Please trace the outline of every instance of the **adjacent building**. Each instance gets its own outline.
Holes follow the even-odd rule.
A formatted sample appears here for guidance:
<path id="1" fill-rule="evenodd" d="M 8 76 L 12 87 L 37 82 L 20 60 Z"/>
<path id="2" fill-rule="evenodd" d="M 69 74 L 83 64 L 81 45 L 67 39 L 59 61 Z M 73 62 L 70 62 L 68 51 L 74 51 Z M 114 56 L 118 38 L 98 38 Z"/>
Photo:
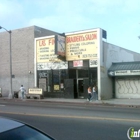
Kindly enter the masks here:
<path id="1" fill-rule="evenodd" d="M 16 91 L 18 91 L 21 85 L 23 84 L 26 88 L 27 89 L 31 87 L 34 87 L 35 84 L 34 83 L 35 80 L 34 75 L 34 61 L 35 57 L 34 52 L 34 38 L 48 35 L 47 36 L 51 35 L 58 34 L 58 33 L 42 28 L 35 26 L 30 26 L 32 27 L 23 28 L 15 30 L 12 30 L 11 37 L 12 58 L 12 88 L 13 92 Z M 3 96 L 7 96 L 9 93 L 10 81 L 10 58 L 9 53 L 10 55 L 9 44 L 9 35 L 8 33 L 4 31 L 5 32 L 0 32 L 0 87 L 2 91 Z"/>

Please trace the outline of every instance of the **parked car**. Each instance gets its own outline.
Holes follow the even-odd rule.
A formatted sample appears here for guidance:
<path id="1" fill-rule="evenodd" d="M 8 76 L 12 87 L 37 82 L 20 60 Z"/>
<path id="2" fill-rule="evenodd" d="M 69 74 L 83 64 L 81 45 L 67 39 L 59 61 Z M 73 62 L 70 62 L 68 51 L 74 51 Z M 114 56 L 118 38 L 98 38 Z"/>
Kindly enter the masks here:
<path id="1" fill-rule="evenodd" d="M 38 129 L 31 126 L 27 124 L 17 121 L 7 118 L 0 117 L 0 140 L 56 140 L 47 134 Z"/>

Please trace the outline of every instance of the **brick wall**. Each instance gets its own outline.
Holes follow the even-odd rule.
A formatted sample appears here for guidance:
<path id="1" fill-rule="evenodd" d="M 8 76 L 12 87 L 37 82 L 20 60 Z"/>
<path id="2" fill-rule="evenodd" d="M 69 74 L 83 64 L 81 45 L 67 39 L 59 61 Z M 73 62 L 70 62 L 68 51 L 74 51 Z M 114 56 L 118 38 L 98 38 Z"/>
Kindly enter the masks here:
<path id="1" fill-rule="evenodd" d="M 30 26 L 32 27 L 23 28 L 15 30 L 12 30 L 11 37 L 12 58 L 12 74 L 15 75 L 15 78 L 12 78 L 12 85 L 13 91 L 18 91 L 22 83 L 26 89 L 33 87 L 34 87 L 34 38 L 37 37 L 52 35 L 57 34 L 57 33 L 40 27 L 34 26 Z M 9 46 L 9 33 L 7 32 L 1 32 L 0 35 L 0 87 L 2 88 L 2 92 L 3 96 L 7 96 L 9 94 L 9 90 L 10 84 L 9 86 L 10 68 L 9 58 L 10 59 L 9 53 L 10 55 Z M 31 73 L 28 72 L 31 71 Z"/>

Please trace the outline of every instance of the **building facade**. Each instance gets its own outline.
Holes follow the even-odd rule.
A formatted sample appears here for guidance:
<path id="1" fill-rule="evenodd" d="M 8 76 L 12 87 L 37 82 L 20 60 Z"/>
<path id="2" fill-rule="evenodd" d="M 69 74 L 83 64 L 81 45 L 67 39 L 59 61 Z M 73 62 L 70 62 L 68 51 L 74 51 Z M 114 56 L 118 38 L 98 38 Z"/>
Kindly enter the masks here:
<path id="1" fill-rule="evenodd" d="M 49 49 L 48 51 L 46 60 L 42 58 L 43 60 L 34 63 L 37 67 L 36 71 L 37 75 L 36 80 L 36 86 L 44 87 L 44 91 L 46 88 L 46 96 L 55 97 L 78 98 L 87 98 L 87 87 L 96 84 L 98 87 L 98 99 L 100 100 L 104 99 L 117 98 L 124 98 L 124 97 L 128 98 L 128 96 L 118 96 L 118 91 L 116 90 L 117 82 L 114 81 L 114 77 L 110 77 L 108 71 L 111 66 L 113 62 L 135 62 L 140 60 L 140 54 L 120 47 L 106 42 L 103 39 L 103 30 L 99 28 L 98 29 L 79 31 L 75 32 L 65 33 L 65 47 L 62 45 L 65 51 L 65 61 L 60 60 L 62 59 L 57 59 L 58 53 L 54 51 L 53 53 L 56 59 L 52 59 L 51 55 L 49 55 Z M 56 40 L 55 36 L 47 37 L 49 36 L 41 38 L 36 38 L 36 41 L 42 41 L 47 43 L 51 39 Z M 52 42 L 55 42 L 52 47 L 57 48 L 57 45 L 55 41 Z M 44 48 L 52 48 L 51 46 L 45 45 Z M 135 95 L 132 97 L 140 97 Z M 35 45 L 35 48 L 40 47 Z M 43 84 L 43 80 L 46 82 Z M 41 53 L 44 54 L 44 52 Z"/>
<path id="2" fill-rule="evenodd" d="M 123 48 L 106 42 L 104 38 L 106 38 L 106 32 L 100 28 L 88 30 L 78 31 L 66 33 L 58 33 L 35 26 L 25 28 L 12 31 L 12 76 L 13 74 L 12 83 L 13 91 L 17 91 L 22 83 L 26 88 L 38 87 L 43 89 L 45 97 L 70 98 L 87 98 L 87 90 L 88 86 L 93 86 L 95 83 L 98 87 L 98 99 L 100 100 L 114 98 L 136 98 L 140 97 L 140 89 L 136 88 L 138 94 L 130 94 L 130 86 L 132 91 L 136 84 L 139 88 L 139 82 L 138 78 L 137 81 L 133 80 L 133 84 L 126 84 L 127 89 L 129 94 L 126 94 L 127 91 L 120 90 L 120 86 L 122 89 L 124 83 L 128 83 L 128 80 L 122 82 L 122 76 L 121 78 L 116 75 L 109 75 L 116 72 L 117 70 L 121 72 L 122 68 L 116 69 L 114 67 L 114 63 L 118 63 L 122 64 L 123 62 L 127 63 L 129 62 L 134 63 L 140 60 L 140 54 Z M 0 71 L 0 86 L 4 95 L 8 94 L 9 73 L 9 59 L 8 36 L 6 32 L 2 32 L 4 33 L 0 33 L 0 58 L 1 56 L 0 63 L 1 68 Z M 140 75 L 135 72 L 130 79 L 134 79 L 135 77 L 139 77 Z"/>
<path id="3" fill-rule="evenodd" d="M 111 64 L 113 65 L 109 68 L 108 73 L 111 78 L 112 76 L 112 81 L 114 86 L 113 90 L 114 89 L 113 94 L 115 98 L 140 98 L 140 61 L 135 61 L 131 62 L 116 62 Z"/>
<path id="4" fill-rule="evenodd" d="M 15 30 L 12 30 L 11 37 L 12 60 L 12 88 L 13 92 L 16 91 L 18 91 L 20 86 L 23 84 L 26 88 L 27 89 L 31 87 L 34 87 L 35 84 L 34 83 L 35 78 L 34 77 L 34 38 L 49 35 L 58 34 L 58 33 L 42 28 L 35 26 L 30 26 L 32 27 L 23 28 Z M 9 52 L 10 54 L 9 47 L 9 34 L 6 32 L 1 32 L 0 35 L 0 87 L 2 90 L 2 92 L 3 96 L 7 96 L 9 94 L 10 80 L 10 59 Z"/>
<path id="5" fill-rule="evenodd" d="M 102 92 L 106 97 L 107 99 L 112 98 L 140 98 L 140 89 L 137 87 L 140 87 L 140 84 L 138 80 L 140 78 L 140 73 L 138 73 L 139 68 L 140 54 L 123 48 L 119 47 L 115 45 L 104 42 L 103 41 L 104 56 L 103 60 L 103 64 L 104 64 L 102 68 L 101 75 Z M 119 74 L 110 75 L 111 70 L 113 72 L 127 71 L 127 70 L 131 70 L 138 71 L 132 74 L 121 74 L 121 72 L 119 76 Z M 136 80 L 135 81 L 136 76 L 138 79 Z M 137 93 L 134 91 L 138 90 Z M 134 65 L 133 67 L 130 65 Z M 110 85 L 109 87 L 108 89 L 108 85 Z M 117 64 L 115 65 L 114 67 L 114 64 Z M 118 66 L 116 67 L 115 67 L 116 65 Z M 112 70 L 113 67 L 113 71 Z M 130 91 L 131 89 L 131 93 Z M 133 93 L 132 91 L 133 89 Z"/>

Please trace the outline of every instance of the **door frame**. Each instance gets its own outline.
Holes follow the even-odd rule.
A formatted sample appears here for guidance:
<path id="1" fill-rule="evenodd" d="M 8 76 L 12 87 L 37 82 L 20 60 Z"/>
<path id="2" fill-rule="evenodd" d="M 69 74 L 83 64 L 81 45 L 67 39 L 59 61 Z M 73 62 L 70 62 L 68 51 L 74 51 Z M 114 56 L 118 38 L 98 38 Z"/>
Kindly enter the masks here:
<path id="1" fill-rule="evenodd" d="M 79 81 L 82 80 L 83 82 L 83 78 L 77 78 L 77 89 L 78 99 L 80 97 L 79 94 Z"/>

